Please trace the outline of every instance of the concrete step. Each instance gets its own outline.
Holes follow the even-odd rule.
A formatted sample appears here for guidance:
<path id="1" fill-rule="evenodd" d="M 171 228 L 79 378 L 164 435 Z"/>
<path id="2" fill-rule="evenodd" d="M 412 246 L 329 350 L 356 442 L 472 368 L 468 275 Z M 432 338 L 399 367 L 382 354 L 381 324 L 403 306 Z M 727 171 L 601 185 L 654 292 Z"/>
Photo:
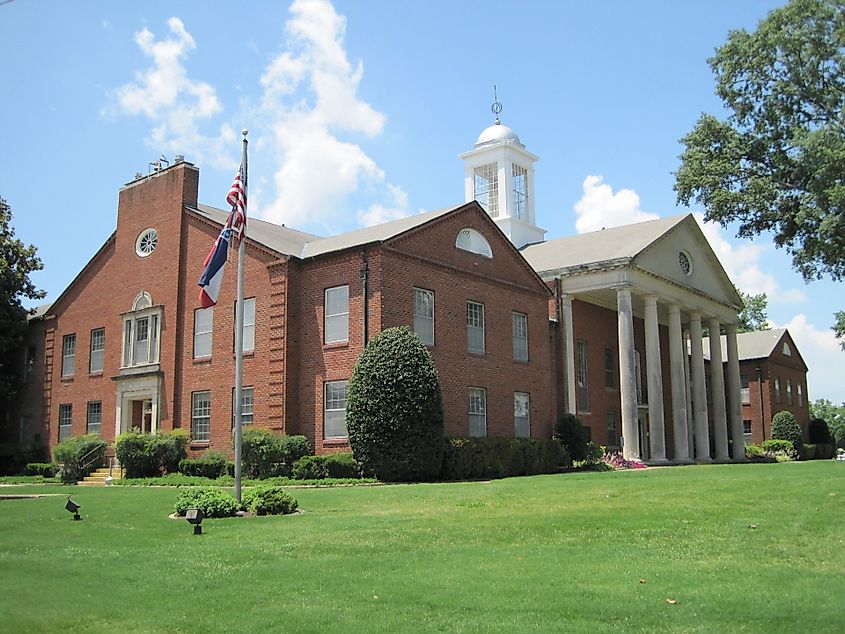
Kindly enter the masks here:
<path id="1" fill-rule="evenodd" d="M 106 480 L 109 476 L 109 468 L 100 468 L 91 473 L 91 474 L 76 484 L 79 486 L 106 486 Z M 112 471 L 112 479 L 119 479 L 121 475 L 120 469 L 114 468 Z"/>

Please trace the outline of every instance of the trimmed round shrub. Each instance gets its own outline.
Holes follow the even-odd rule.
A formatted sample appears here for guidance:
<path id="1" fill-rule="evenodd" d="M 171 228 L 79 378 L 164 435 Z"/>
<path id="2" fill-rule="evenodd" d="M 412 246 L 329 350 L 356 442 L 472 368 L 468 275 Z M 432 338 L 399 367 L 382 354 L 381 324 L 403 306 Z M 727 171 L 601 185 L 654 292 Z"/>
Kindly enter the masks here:
<path id="1" fill-rule="evenodd" d="M 833 444 L 833 439 L 826 421 L 820 418 L 815 418 L 810 421 L 808 430 L 809 442 L 812 444 Z"/>
<path id="2" fill-rule="evenodd" d="M 588 447 L 588 439 L 586 429 L 580 419 L 572 413 L 565 413 L 558 420 L 554 428 L 553 437 L 560 442 L 566 449 L 572 461 L 582 461 L 586 459 Z"/>
<path id="3" fill-rule="evenodd" d="M 332 478 L 361 478 L 361 468 L 351 452 L 338 452 L 324 456 L 324 462 L 327 472 L 327 477 Z"/>
<path id="4" fill-rule="evenodd" d="M 245 491 L 243 498 L 243 505 L 244 509 L 257 515 L 269 515 L 290 514 L 295 512 L 298 508 L 298 504 L 297 500 L 283 491 L 281 487 L 277 486 L 258 486 Z"/>
<path id="5" fill-rule="evenodd" d="M 787 440 L 791 442 L 796 452 L 800 453 L 803 447 L 803 434 L 792 413 L 787 411 L 782 411 L 775 414 L 771 423 L 771 438 L 777 440 Z"/>
<path id="6" fill-rule="evenodd" d="M 184 459 L 179 462 L 179 472 L 185 475 L 203 477 L 215 479 L 227 474 L 227 457 L 222 452 L 210 450 L 205 453 L 200 459 Z"/>
<path id="7" fill-rule="evenodd" d="M 184 516 L 187 509 L 192 508 L 201 509 L 205 517 L 217 518 L 234 516 L 240 508 L 238 501 L 230 494 L 223 489 L 211 487 L 199 487 L 188 489 L 184 489 L 178 494 L 175 505 L 175 512 L 180 516 Z"/>
<path id="8" fill-rule="evenodd" d="M 292 471 L 292 476 L 296 479 L 302 480 L 323 479 L 327 477 L 328 471 L 325 463 L 325 459 L 321 456 L 304 456 L 295 462 Z"/>
<path id="9" fill-rule="evenodd" d="M 276 434 L 269 430 L 257 428 L 251 428 L 242 430 L 242 464 L 243 474 L 248 477 L 262 479 L 277 476 L 286 476 L 290 474 L 292 465 L 300 458 L 311 453 L 311 449 L 305 436 L 288 436 Z"/>
<path id="10" fill-rule="evenodd" d="M 370 341 L 356 363 L 349 385 L 346 408 L 347 430 L 354 457 L 365 471 L 384 481 L 420 481 L 436 479 L 441 469 L 444 449 L 444 424 L 442 399 L 437 373 L 428 350 L 419 338 L 405 326 L 385 330 Z"/>

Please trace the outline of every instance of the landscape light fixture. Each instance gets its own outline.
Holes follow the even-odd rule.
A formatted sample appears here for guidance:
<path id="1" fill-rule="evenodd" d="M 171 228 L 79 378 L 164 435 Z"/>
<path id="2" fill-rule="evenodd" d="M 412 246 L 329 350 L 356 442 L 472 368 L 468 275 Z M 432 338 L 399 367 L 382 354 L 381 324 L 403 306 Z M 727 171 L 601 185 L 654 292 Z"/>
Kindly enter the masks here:
<path id="1" fill-rule="evenodd" d="M 69 497 L 68 498 L 65 507 L 66 510 L 74 514 L 73 520 L 77 521 L 82 519 L 79 513 L 80 505 L 76 503 Z"/>
<path id="2" fill-rule="evenodd" d="M 204 517 L 203 511 L 198 508 L 190 508 L 186 510 L 185 519 L 194 526 L 193 535 L 202 535 L 202 528 L 201 524 Z"/>

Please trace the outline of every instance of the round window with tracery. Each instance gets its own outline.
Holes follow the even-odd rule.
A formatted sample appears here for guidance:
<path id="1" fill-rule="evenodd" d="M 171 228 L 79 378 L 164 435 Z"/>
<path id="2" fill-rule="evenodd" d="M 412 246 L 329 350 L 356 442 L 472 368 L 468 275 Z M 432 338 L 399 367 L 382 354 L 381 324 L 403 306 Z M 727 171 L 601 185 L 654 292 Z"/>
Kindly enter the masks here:
<path id="1" fill-rule="evenodd" d="M 680 250 L 678 258 L 679 265 L 684 274 L 688 276 L 692 273 L 692 265 L 690 257 L 686 252 Z"/>
<path id="2" fill-rule="evenodd" d="M 155 250 L 158 240 L 158 235 L 156 230 L 152 228 L 148 228 L 140 233 L 136 241 L 136 254 L 141 257 L 147 257 Z"/>

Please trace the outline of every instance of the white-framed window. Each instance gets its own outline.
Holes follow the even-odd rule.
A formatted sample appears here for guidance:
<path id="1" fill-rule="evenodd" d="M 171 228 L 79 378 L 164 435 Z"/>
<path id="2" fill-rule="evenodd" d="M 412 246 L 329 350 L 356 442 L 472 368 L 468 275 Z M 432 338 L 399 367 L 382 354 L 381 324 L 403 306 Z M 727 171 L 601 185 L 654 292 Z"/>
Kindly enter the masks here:
<path id="1" fill-rule="evenodd" d="M 512 215 L 517 218 L 522 219 L 525 217 L 527 210 L 528 186 L 528 170 L 524 167 L 514 163 L 512 166 L 512 186 L 514 195 L 513 204 Z"/>
<path id="2" fill-rule="evenodd" d="M 207 308 L 198 308 L 194 310 L 194 339 L 193 358 L 199 358 L 211 357 L 212 352 L 213 316 L 214 307 Z"/>
<path id="3" fill-rule="evenodd" d="M 62 359 L 61 376 L 64 377 L 74 376 L 75 368 L 76 334 L 74 334 L 64 335 L 62 342 Z"/>
<path id="4" fill-rule="evenodd" d="M 779 377 L 775 376 L 773 381 L 774 389 L 774 397 L 775 403 L 781 403 L 781 398 L 780 381 Z"/>
<path id="5" fill-rule="evenodd" d="M 241 392 L 241 420 L 242 424 L 252 424 L 254 421 L 253 413 L 254 393 L 254 388 L 243 386 Z M 232 406 L 233 404 L 232 415 L 233 425 L 234 427 L 235 411 L 235 391 L 233 387 L 232 394 Z"/>
<path id="6" fill-rule="evenodd" d="M 609 389 L 616 389 L 616 353 L 613 347 L 605 346 L 604 351 L 604 363 L 605 387 Z"/>
<path id="7" fill-rule="evenodd" d="M 433 346 L 435 341 L 434 318 L 434 292 L 427 290 L 418 288 L 414 288 L 414 320 L 413 324 L 415 333 L 421 339 L 423 343 L 429 346 Z"/>
<path id="8" fill-rule="evenodd" d="M 485 350 L 485 334 L 484 311 L 484 305 L 473 301 L 467 301 L 467 329 L 468 351 L 477 354 L 484 354 Z"/>
<path id="9" fill-rule="evenodd" d="M 530 397 L 528 393 L 522 392 L 514 392 L 514 410 L 515 436 L 522 438 L 530 438 Z"/>
<path id="10" fill-rule="evenodd" d="M 72 435 L 72 414 L 73 408 L 72 404 L 59 404 L 59 442 L 69 439 Z"/>
<path id="11" fill-rule="evenodd" d="M 483 437 L 487 435 L 486 424 L 486 388 L 472 388 L 468 389 L 468 403 L 469 437 Z"/>
<path id="12" fill-rule="evenodd" d="M 746 405 L 751 403 L 750 394 L 749 379 L 747 375 L 740 374 L 741 392 L 741 403 Z"/>
<path id="13" fill-rule="evenodd" d="M 491 163 L 474 168 L 474 198 L 485 210 L 492 217 L 497 217 L 499 214 L 498 185 L 498 167 L 496 163 Z"/>
<path id="14" fill-rule="evenodd" d="M 792 386 L 791 379 L 786 379 L 786 398 L 788 406 L 793 404 Z"/>
<path id="15" fill-rule="evenodd" d="M 799 381 L 796 385 L 797 392 L 798 406 L 803 406 L 804 404 L 803 393 L 802 385 Z"/>
<path id="16" fill-rule="evenodd" d="M 455 243 L 456 248 L 483 256 L 492 259 L 493 255 L 491 246 L 487 240 L 481 233 L 474 229 L 470 228 L 463 228 L 457 235 Z"/>
<path id="17" fill-rule="evenodd" d="M 750 436 L 752 435 L 752 420 L 748 419 L 743 419 L 743 432 L 746 437 L 745 440 L 750 440 Z"/>
<path id="18" fill-rule="evenodd" d="M 616 412 L 607 412 L 607 445 L 611 447 L 618 447 L 619 443 L 619 440 L 617 428 L 617 417 Z"/>
<path id="19" fill-rule="evenodd" d="M 346 438 L 348 435 L 347 431 L 345 414 L 348 386 L 348 380 L 325 382 L 324 387 L 324 439 Z"/>
<path id="20" fill-rule="evenodd" d="M 210 441 L 210 423 L 211 401 L 211 391 L 192 392 L 191 440 L 195 441 L 206 442 Z"/>
<path id="21" fill-rule="evenodd" d="M 514 311 L 512 314 L 512 338 L 513 360 L 527 362 L 528 360 L 528 326 L 527 315 Z"/>
<path id="22" fill-rule="evenodd" d="M 89 372 L 92 373 L 102 372 L 104 368 L 105 328 L 99 328 L 91 331 L 89 366 Z"/>
<path id="23" fill-rule="evenodd" d="M 253 352 L 255 347 L 256 298 L 248 298 L 244 299 L 243 310 L 243 352 Z M 233 325 L 236 324 L 237 303 L 235 302 L 233 316 Z M 233 343 L 233 351 L 234 349 L 234 341 Z"/>
<path id="24" fill-rule="evenodd" d="M 131 311 L 123 315 L 124 323 L 122 359 L 122 368 L 159 363 L 159 344 L 161 317 L 161 306 L 153 306 L 150 294 L 142 292 L 136 297 Z"/>
<path id="25" fill-rule="evenodd" d="M 324 304 L 324 344 L 348 342 L 349 294 L 349 286 L 345 285 L 326 289 Z"/>
<path id="26" fill-rule="evenodd" d="M 790 356 L 792 355 L 791 348 L 788 343 L 789 342 L 783 342 L 782 349 L 783 354 L 786 356 Z"/>
<path id="27" fill-rule="evenodd" d="M 587 341 L 579 339 L 576 343 L 576 381 L 577 411 L 588 412 L 590 407 L 589 400 L 588 369 L 587 346 Z"/>
<path id="28" fill-rule="evenodd" d="M 101 401 L 90 401 L 87 405 L 87 434 L 100 434 L 101 429 L 102 411 L 102 405 Z"/>

